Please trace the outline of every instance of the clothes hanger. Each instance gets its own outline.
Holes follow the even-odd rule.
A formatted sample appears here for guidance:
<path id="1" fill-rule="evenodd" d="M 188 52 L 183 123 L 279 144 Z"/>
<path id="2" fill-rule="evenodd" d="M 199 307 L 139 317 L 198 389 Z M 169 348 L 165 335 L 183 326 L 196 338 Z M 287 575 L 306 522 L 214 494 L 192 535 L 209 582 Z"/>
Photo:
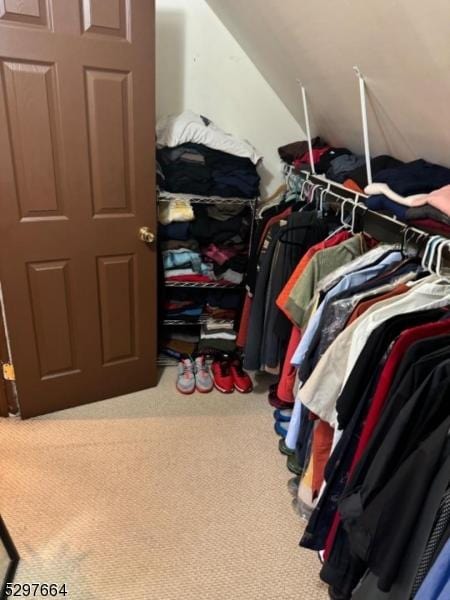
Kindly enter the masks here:
<path id="1" fill-rule="evenodd" d="M 436 271 L 433 269 L 436 252 L 438 248 L 444 239 L 441 236 L 437 235 L 430 240 L 430 253 L 427 264 L 427 268 L 431 273 L 436 274 Z"/>
<path id="2" fill-rule="evenodd" d="M 449 282 L 449 275 L 444 275 L 442 270 L 443 256 L 443 252 L 444 248 L 450 248 L 450 240 L 444 239 L 438 247 L 437 252 L 437 260 L 436 273 L 440 279 L 444 281 Z"/>
<path id="3" fill-rule="evenodd" d="M 315 194 L 318 188 L 319 189 L 321 186 L 321 184 L 313 184 L 313 186 L 310 192 L 310 202 L 313 202 L 314 200 Z"/>
<path id="4" fill-rule="evenodd" d="M 352 212 L 351 231 L 354 235 L 355 233 L 356 215 L 356 211 L 358 207 L 359 197 L 360 199 L 360 194 L 356 194 L 354 200 L 351 202 L 355 204 L 354 205 Z"/>
<path id="5" fill-rule="evenodd" d="M 302 185 L 300 192 L 300 200 L 304 200 L 304 193 L 306 184 L 307 184 L 311 183 L 309 181 L 310 174 L 308 173 L 307 172 L 306 177 Z"/>
<path id="6" fill-rule="evenodd" d="M 323 214 L 323 209 L 324 197 L 326 193 L 330 190 L 331 183 L 328 183 L 327 187 L 322 190 L 320 194 L 319 203 L 319 210 L 320 214 Z"/>
<path id="7" fill-rule="evenodd" d="M 424 270 L 429 270 L 428 267 L 428 263 L 430 255 L 432 244 L 436 239 L 440 238 L 440 236 L 434 235 L 430 237 L 429 237 L 425 247 L 421 262 L 421 265 Z"/>
<path id="8" fill-rule="evenodd" d="M 341 210 L 340 219 L 343 227 L 347 229 L 351 229 L 351 225 L 345 221 L 345 207 L 346 203 L 351 203 L 349 204 L 353 205 L 353 203 L 351 199 L 346 198 L 342 201 L 341 206 Z M 335 196 L 339 198 L 341 197 Z"/>

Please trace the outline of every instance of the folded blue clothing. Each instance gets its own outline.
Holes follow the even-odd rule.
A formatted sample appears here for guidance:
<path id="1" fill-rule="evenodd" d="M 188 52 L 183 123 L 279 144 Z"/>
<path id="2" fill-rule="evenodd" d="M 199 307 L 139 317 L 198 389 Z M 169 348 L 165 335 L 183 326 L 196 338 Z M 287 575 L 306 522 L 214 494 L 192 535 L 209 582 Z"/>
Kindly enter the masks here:
<path id="1" fill-rule="evenodd" d="M 390 199 L 383 195 L 375 195 L 369 197 L 366 202 L 367 207 L 374 211 L 381 212 L 385 212 L 389 214 L 395 216 L 402 221 L 406 220 L 406 212 L 409 207 L 398 203 Z"/>
<path id="2" fill-rule="evenodd" d="M 168 317 L 173 318 L 177 318 L 187 316 L 193 317 L 197 317 L 201 315 L 203 311 L 203 307 L 195 307 L 193 308 L 187 308 L 182 310 L 176 311 L 169 311 L 166 313 Z"/>
<path id="3" fill-rule="evenodd" d="M 377 173 L 373 178 L 373 182 L 381 182 L 385 183 L 394 191 L 402 196 L 407 196 L 422 193 L 428 193 L 450 184 L 450 169 L 446 167 L 428 162 L 422 159 L 419 159 L 390 169 L 386 169 Z"/>
<path id="4" fill-rule="evenodd" d="M 164 270 L 185 267 L 183 266 L 189 267 L 191 266 L 194 271 L 198 273 L 202 273 L 202 265 L 201 256 L 199 253 L 188 250 L 178 251 L 168 250 L 162 252 L 163 258 Z"/>

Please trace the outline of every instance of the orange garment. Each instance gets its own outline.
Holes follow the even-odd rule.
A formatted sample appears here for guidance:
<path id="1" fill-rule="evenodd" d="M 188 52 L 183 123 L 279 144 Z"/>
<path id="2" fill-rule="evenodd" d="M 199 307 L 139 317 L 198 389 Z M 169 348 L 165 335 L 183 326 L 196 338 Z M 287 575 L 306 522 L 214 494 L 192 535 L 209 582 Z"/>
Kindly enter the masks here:
<path id="1" fill-rule="evenodd" d="M 410 288 L 405 284 L 400 284 L 390 291 L 384 294 L 373 297 L 365 301 L 361 302 L 356 306 L 351 315 L 348 321 L 346 326 L 348 326 L 355 320 L 365 312 L 373 305 L 383 300 L 388 299 L 407 292 Z"/>
<path id="2" fill-rule="evenodd" d="M 313 472 L 312 486 L 313 494 L 313 498 L 317 497 L 320 491 L 324 478 L 325 467 L 328 461 L 331 451 L 334 433 L 334 429 L 325 421 L 319 420 L 315 426 L 313 434 L 312 448 Z"/>
<path id="3" fill-rule="evenodd" d="M 309 262 L 318 251 L 334 246 L 350 238 L 353 235 L 347 230 L 337 232 L 337 233 L 313 246 L 305 253 L 277 298 L 276 303 L 279 309 L 290 319 L 290 316 L 285 307 L 292 289 L 307 266 Z"/>
<path id="4" fill-rule="evenodd" d="M 279 382 L 277 388 L 277 394 L 278 398 L 285 402 L 294 403 L 295 398 L 293 393 L 297 369 L 291 363 L 291 359 L 296 350 L 301 339 L 301 330 L 293 324 L 291 334 L 282 369 Z"/>
<path id="5" fill-rule="evenodd" d="M 343 182 L 343 186 L 349 189 L 358 193 L 364 193 L 363 189 L 353 180 L 351 179 L 347 179 Z"/>

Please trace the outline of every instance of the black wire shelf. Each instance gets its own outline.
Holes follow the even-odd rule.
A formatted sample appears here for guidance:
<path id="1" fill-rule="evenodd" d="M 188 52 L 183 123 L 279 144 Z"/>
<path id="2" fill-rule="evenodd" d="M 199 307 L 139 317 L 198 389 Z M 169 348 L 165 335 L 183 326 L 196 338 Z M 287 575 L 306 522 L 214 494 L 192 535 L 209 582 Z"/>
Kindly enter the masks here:
<path id="1" fill-rule="evenodd" d="M 233 197 L 204 196 L 193 194 L 172 193 L 163 191 L 159 191 L 158 196 L 158 200 L 162 202 L 169 202 L 177 200 L 187 200 L 192 204 L 203 204 L 228 205 L 226 206 L 234 205 L 251 206 L 257 202 L 258 198 L 253 198 L 249 199 L 245 198 Z"/>

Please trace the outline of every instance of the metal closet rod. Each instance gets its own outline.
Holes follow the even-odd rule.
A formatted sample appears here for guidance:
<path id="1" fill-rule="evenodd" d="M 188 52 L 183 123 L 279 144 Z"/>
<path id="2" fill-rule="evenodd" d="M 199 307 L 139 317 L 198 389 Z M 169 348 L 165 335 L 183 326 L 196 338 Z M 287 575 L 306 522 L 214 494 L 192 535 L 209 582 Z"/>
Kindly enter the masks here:
<path id="1" fill-rule="evenodd" d="M 392 236 L 396 236 L 403 243 L 408 236 L 408 242 L 412 243 L 418 247 L 419 251 L 424 250 L 431 237 L 435 236 L 431 233 L 410 225 L 395 218 L 373 211 L 360 201 L 369 197 L 368 196 L 349 189 L 320 175 L 314 175 L 306 171 L 300 171 L 299 175 L 312 185 L 317 186 L 325 190 L 327 194 L 331 196 L 339 202 L 348 204 L 350 210 L 362 217 L 362 221 L 365 232 L 372 235 L 375 228 L 377 235 L 373 236 L 382 241 L 392 241 Z M 380 239 L 380 232 L 382 235 L 384 231 L 388 240 Z M 417 239 L 411 240 L 409 237 L 413 236 Z M 440 236 L 443 239 L 449 239 L 444 236 Z"/>

